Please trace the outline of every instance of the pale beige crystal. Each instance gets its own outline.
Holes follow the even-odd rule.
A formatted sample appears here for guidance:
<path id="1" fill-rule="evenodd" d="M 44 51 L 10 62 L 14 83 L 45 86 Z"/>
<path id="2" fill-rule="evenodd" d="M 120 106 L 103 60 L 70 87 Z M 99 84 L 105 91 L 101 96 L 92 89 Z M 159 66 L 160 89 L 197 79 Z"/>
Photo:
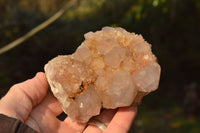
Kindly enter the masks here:
<path id="1" fill-rule="evenodd" d="M 101 108 L 114 109 L 114 108 L 140 104 L 143 96 L 157 89 L 160 76 L 160 67 L 156 60 L 156 58 L 151 51 L 151 46 L 145 41 L 141 35 L 130 33 L 121 28 L 104 27 L 101 31 L 85 33 L 85 40 L 72 55 L 59 56 L 48 62 L 45 66 L 45 72 L 53 93 L 62 105 L 63 110 L 72 120 L 84 123 L 88 121 L 91 117 L 99 114 L 101 109 Z"/>

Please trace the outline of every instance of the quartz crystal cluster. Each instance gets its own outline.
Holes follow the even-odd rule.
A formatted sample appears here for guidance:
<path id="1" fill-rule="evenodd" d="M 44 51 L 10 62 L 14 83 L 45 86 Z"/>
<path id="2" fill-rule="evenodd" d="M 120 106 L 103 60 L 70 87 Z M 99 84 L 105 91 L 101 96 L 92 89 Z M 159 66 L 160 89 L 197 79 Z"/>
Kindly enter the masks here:
<path id="1" fill-rule="evenodd" d="M 156 61 L 156 58 L 151 51 L 151 46 L 145 41 L 141 35 L 130 33 L 121 28 L 104 27 L 101 31 L 89 32 L 84 35 L 85 39 L 83 42 L 72 55 L 65 55 L 56 57 L 50 61 L 45 66 L 45 72 L 52 91 L 55 96 L 61 104 L 64 112 L 73 120 L 83 123 L 87 122 L 91 117 L 99 114 L 101 109 L 101 108 L 114 109 L 114 108 L 141 104 L 140 103 L 143 97 L 143 96 L 157 89 L 158 87 L 161 69 L 159 65 Z"/>

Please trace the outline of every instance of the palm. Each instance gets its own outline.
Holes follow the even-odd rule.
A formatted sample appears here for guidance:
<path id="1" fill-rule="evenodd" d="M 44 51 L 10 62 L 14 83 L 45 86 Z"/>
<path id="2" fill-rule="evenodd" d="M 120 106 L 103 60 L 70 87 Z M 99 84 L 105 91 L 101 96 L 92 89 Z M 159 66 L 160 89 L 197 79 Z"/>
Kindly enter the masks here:
<path id="1" fill-rule="evenodd" d="M 71 122 L 68 117 L 63 121 L 58 120 L 56 117 L 58 115 L 62 112 L 60 105 L 58 103 L 51 93 L 48 93 L 44 100 L 36 107 L 33 109 L 28 118 L 25 122 L 27 124 L 31 127 L 43 133 L 51 133 L 49 132 L 56 133 L 65 133 L 66 131 L 69 132 L 80 132 L 84 129 L 85 125 L 83 124 L 79 124 L 75 122 Z"/>

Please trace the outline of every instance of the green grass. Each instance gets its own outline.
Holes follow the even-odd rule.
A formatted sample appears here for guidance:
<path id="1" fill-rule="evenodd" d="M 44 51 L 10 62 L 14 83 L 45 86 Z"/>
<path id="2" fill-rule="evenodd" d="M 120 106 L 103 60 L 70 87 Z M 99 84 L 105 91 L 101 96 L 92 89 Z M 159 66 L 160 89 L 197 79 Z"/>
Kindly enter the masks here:
<path id="1" fill-rule="evenodd" d="M 199 133 L 200 131 L 200 120 L 198 117 L 192 116 L 186 116 L 184 113 L 182 108 L 177 105 L 170 108 L 165 108 L 167 109 L 162 108 L 154 110 L 149 110 L 145 105 L 141 105 L 138 109 L 138 114 L 136 119 L 134 123 L 132 129 L 131 127 L 130 133 L 134 132 L 135 133 L 180 133 Z"/>

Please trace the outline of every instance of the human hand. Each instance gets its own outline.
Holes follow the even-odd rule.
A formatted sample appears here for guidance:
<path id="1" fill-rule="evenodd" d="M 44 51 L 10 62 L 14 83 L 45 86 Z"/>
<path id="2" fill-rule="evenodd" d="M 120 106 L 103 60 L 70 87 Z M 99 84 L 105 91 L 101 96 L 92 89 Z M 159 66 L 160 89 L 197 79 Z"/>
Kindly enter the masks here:
<path id="1" fill-rule="evenodd" d="M 77 133 L 81 132 L 88 133 L 98 133 L 102 132 L 98 127 L 91 125 L 83 124 L 76 122 L 72 122 L 68 116 L 64 121 L 60 121 L 60 120 L 56 118 L 62 111 L 61 106 L 53 95 L 49 90 L 48 83 L 44 73 L 39 72 L 34 78 L 18 84 L 14 85 L 4 97 L 0 101 L 0 113 L 20 120 L 31 127 L 37 131 L 41 133 L 63 133 L 67 132 L 72 133 Z M 117 110 L 105 110 L 98 116 L 94 118 L 99 120 L 103 122 L 108 127 L 103 131 L 106 133 L 114 132 L 115 133 L 127 133 L 136 115 L 137 109 L 136 107 L 124 107 Z"/>

